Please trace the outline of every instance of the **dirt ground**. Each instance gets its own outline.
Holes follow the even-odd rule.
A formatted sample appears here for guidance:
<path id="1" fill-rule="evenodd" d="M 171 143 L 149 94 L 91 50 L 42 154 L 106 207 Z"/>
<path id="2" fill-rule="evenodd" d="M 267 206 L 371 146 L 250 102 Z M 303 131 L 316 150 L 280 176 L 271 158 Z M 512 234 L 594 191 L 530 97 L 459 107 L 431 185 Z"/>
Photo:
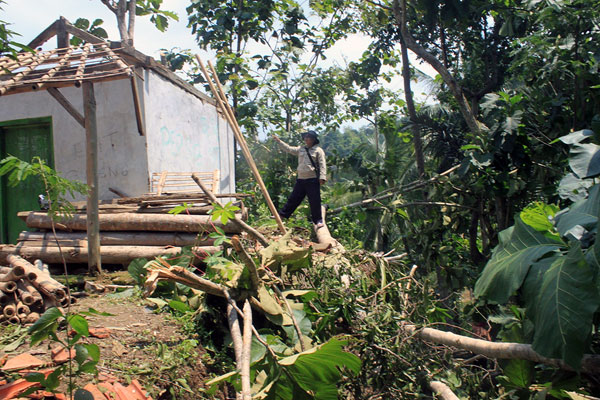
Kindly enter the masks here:
<path id="1" fill-rule="evenodd" d="M 153 303 L 138 296 L 131 295 L 132 289 L 122 293 L 90 294 L 80 298 L 72 308 L 72 312 L 87 311 L 90 307 L 100 312 L 113 314 L 109 316 L 95 315 L 86 316 L 90 328 L 109 328 L 110 337 L 102 338 L 91 337 L 82 339 L 84 342 L 97 344 L 100 349 L 99 376 L 88 375 L 76 381 L 77 387 L 107 379 L 127 384 L 133 379 L 137 379 L 153 399 L 189 399 L 208 398 L 201 394 L 206 380 L 210 379 L 208 370 L 213 361 L 193 332 L 184 329 L 181 322 L 167 312 L 158 313 Z M 27 337 L 25 342 L 15 350 L 6 354 L 7 358 L 24 353 L 29 353 L 47 362 L 51 362 L 50 347 L 57 346 L 45 340 L 34 348 L 30 348 Z M 219 393 L 215 398 L 228 398 L 225 394 Z M 66 334 L 63 328 L 59 335 L 64 338 Z M 66 389 L 66 381 L 60 387 Z"/>

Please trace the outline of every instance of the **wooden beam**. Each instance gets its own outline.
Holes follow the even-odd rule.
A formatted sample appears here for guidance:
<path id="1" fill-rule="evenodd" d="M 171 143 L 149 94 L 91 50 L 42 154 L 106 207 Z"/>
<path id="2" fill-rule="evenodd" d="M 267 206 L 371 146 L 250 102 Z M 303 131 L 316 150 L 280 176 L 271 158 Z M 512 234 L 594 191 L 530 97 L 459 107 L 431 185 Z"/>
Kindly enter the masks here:
<path id="1" fill-rule="evenodd" d="M 53 87 L 49 87 L 47 90 L 48 93 L 57 100 L 70 115 L 85 129 L 85 118 L 75 108 L 61 92 L 57 88 Z"/>
<path id="2" fill-rule="evenodd" d="M 57 41 L 57 48 L 62 49 L 66 48 L 70 46 L 70 38 L 69 34 L 66 29 L 66 23 L 68 22 L 65 17 L 61 16 L 58 21 L 57 32 L 56 31 Z"/>
<path id="3" fill-rule="evenodd" d="M 138 90 L 136 74 L 134 72 L 131 77 L 131 83 L 133 99 L 134 107 L 136 118 L 138 132 L 140 136 L 145 136 L 145 128 L 142 109 L 139 92 Z"/>
<path id="4" fill-rule="evenodd" d="M 57 29 L 59 24 L 59 20 L 57 20 L 49 26 L 28 44 L 29 47 L 34 49 L 41 46 L 57 34 Z"/>
<path id="5" fill-rule="evenodd" d="M 100 251 L 99 220 L 98 202 L 99 198 L 98 177 L 98 141 L 96 117 L 96 103 L 93 84 L 90 82 L 83 82 L 83 95 L 85 122 L 86 140 L 86 167 L 87 183 L 90 189 L 87 199 L 87 228 L 88 244 L 89 248 L 88 253 L 88 271 L 92 274 L 102 274 Z"/>

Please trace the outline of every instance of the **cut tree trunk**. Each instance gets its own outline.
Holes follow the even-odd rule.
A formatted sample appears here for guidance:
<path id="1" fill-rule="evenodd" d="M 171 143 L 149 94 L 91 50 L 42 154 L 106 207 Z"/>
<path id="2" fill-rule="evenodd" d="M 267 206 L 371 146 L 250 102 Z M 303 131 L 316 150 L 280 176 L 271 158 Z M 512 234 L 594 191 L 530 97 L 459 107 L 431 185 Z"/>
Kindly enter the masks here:
<path id="1" fill-rule="evenodd" d="M 123 213 L 121 214 L 103 214 L 99 215 L 99 225 L 101 231 L 151 231 L 174 232 L 189 232 L 196 233 L 206 231 L 211 232 L 215 231 L 214 227 L 218 227 L 229 233 L 240 233 L 240 228 L 232 223 L 223 224 L 217 221 L 212 221 L 211 216 L 197 215 L 144 214 L 128 213 Z M 56 228 L 60 230 L 65 230 L 86 231 L 86 216 L 77 214 L 71 218 L 55 223 Z M 40 212 L 30 212 L 27 218 L 26 223 L 29 228 L 50 229 L 52 225 L 52 220 L 46 213 Z"/>
<path id="2" fill-rule="evenodd" d="M 100 242 L 101 246 L 114 245 L 147 246 L 210 246 L 214 244 L 214 239 L 199 239 L 198 235 L 190 233 L 166 232 L 100 232 Z M 46 246 L 53 247 L 57 246 L 56 240 L 51 232 L 23 232 L 19 235 L 18 242 L 23 244 L 23 246 L 32 246 L 41 247 Z M 87 247 L 87 235 L 84 233 L 72 232 L 57 232 L 56 237 L 61 246 L 70 247 Z"/>
<path id="3" fill-rule="evenodd" d="M 177 255 L 182 251 L 182 247 L 150 246 L 101 246 L 101 256 L 105 263 L 118 264 L 126 264 L 136 258 L 145 258 L 150 259 L 164 255 Z M 32 260 L 36 259 L 40 259 L 48 263 L 62 263 L 62 259 L 58 247 L 20 247 L 12 245 L 0 245 L 0 264 L 7 256 L 14 255 L 19 255 L 24 258 Z M 67 263 L 86 263 L 88 255 L 87 247 L 61 247 L 62 251 Z M 191 249 L 201 258 L 220 250 L 220 247 L 208 246 L 199 246 Z"/>

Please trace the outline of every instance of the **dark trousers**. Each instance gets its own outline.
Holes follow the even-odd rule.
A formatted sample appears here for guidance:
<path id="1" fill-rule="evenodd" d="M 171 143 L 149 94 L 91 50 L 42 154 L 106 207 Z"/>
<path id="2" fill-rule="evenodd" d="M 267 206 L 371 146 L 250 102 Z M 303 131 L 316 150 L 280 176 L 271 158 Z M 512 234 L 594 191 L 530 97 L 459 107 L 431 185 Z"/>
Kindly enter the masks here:
<path id="1" fill-rule="evenodd" d="M 313 223 L 317 223 L 322 221 L 320 187 L 320 182 L 316 177 L 311 179 L 297 179 L 292 192 L 283 208 L 278 213 L 284 218 L 289 218 L 300 204 L 306 195 L 308 198 Z"/>

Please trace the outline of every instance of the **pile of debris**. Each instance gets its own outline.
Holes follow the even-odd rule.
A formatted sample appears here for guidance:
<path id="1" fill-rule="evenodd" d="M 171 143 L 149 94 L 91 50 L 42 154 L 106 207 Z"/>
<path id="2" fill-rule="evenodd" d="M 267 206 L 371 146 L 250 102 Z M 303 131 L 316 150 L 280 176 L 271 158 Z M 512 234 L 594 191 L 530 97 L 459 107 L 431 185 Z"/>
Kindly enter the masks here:
<path id="1" fill-rule="evenodd" d="M 15 255 L 8 255 L 7 260 L 10 265 L 9 267 L 0 267 L 0 308 L 1 312 L 0 321 L 6 321 L 12 324 L 27 324 L 34 323 L 46 309 L 53 307 L 66 307 L 70 302 L 66 287 L 51 277 L 47 266 L 37 259 L 34 265 Z"/>
<path id="2" fill-rule="evenodd" d="M 112 375 L 101 373 L 98 377 L 98 384 L 88 383 L 82 388 L 91 394 L 95 400 L 152 400 L 138 380 L 133 379 L 129 385 L 122 384 Z M 23 375 L 27 373 L 41 373 L 46 377 L 56 370 L 56 366 L 67 362 L 69 358 L 73 358 L 75 351 L 69 357 L 69 352 L 64 347 L 60 346 L 51 350 L 52 361 L 48 363 L 43 360 L 26 353 L 21 354 L 6 360 L 1 370 L 4 374 L 17 372 Z M 44 399 L 67 400 L 67 396 L 61 393 L 51 392 L 42 389 L 40 383 L 21 378 L 10 382 L 4 379 L 0 379 L 0 399 Z M 36 388 L 40 389 L 31 393 Z M 77 398 L 77 394 L 73 397 Z"/>
<path id="3" fill-rule="evenodd" d="M 174 255 L 180 253 L 183 246 L 194 246 L 194 251 L 200 254 L 211 254 L 219 249 L 208 235 L 220 227 L 227 235 L 241 232 L 239 226 L 230 221 L 225 224 L 212 220 L 209 212 L 212 208 L 207 197 L 201 193 L 186 193 L 167 195 L 149 195 L 132 198 L 121 198 L 108 201 L 102 201 L 99 207 L 99 220 L 101 253 L 102 263 L 127 265 L 135 258 L 152 258 L 163 255 Z M 4 262 L 9 254 L 15 254 L 29 260 L 40 259 L 47 263 L 62 263 L 64 255 L 66 263 L 87 263 L 88 259 L 87 223 L 86 206 L 82 203 L 75 203 L 75 212 L 70 216 L 54 221 L 46 212 L 36 211 L 23 211 L 17 215 L 26 222 L 28 228 L 39 230 L 35 232 L 21 232 L 16 245 L 0 245 L 0 263 Z M 242 220 L 247 219 L 247 213 L 241 201 L 237 203 L 241 210 L 237 217 Z M 176 215 L 168 212 L 183 203 L 187 204 L 182 212 Z M 218 195 L 235 199 L 244 196 L 239 194 Z M 56 237 L 52 231 L 53 224 L 56 231 Z"/>

